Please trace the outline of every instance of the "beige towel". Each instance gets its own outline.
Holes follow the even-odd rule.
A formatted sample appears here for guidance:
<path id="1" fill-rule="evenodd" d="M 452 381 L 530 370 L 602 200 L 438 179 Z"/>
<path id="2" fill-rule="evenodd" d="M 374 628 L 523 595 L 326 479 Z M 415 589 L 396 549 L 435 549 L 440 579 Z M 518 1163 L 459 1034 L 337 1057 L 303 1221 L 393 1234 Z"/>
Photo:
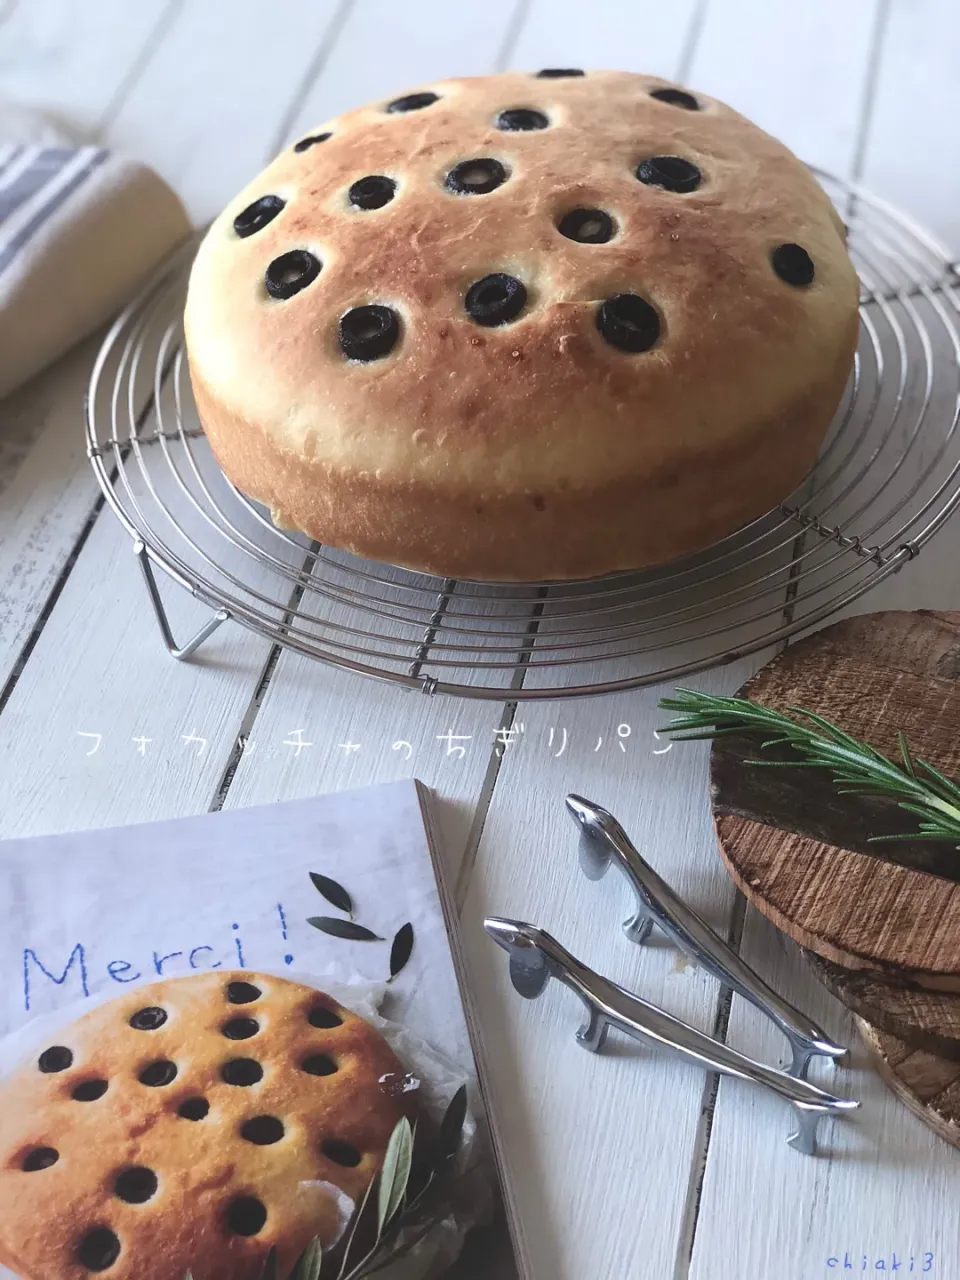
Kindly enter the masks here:
<path id="1" fill-rule="evenodd" d="M 114 315 L 129 300 L 151 269 L 192 230 L 180 200 L 164 181 L 148 167 L 102 148 L 71 144 L 55 126 L 0 101 L 0 397 L 22 383 Z"/>

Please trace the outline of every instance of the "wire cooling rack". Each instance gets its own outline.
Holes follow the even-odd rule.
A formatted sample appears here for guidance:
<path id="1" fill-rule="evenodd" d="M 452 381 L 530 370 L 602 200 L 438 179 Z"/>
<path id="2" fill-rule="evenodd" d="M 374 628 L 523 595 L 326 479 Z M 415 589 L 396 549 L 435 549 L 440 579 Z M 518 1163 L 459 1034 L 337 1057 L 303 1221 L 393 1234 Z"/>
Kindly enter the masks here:
<path id="1" fill-rule="evenodd" d="M 275 528 L 265 510 L 230 486 L 211 458 L 191 396 L 180 323 L 193 244 L 187 244 L 119 318 L 103 344 L 90 383 L 87 416 L 88 453 L 106 500 L 131 535 L 164 642 L 172 656 L 187 660 L 222 623 L 232 619 L 295 652 L 413 689 L 487 699 L 548 699 L 617 691 L 684 677 L 776 643 L 829 617 L 914 558 L 960 503 L 960 267 L 929 235 L 883 201 L 828 175 L 817 173 L 848 225 L 849 246 L 861 278 L 861 343 L 850 385 L 817 464 L 791 500 L 703 554 L 653 570 L 571 583 L 500 585 L 437 578 L 356 558 Z M 211 608 L 213 614 L 197 634 L 179 646 L 174 638 L 154 566 Z"/>

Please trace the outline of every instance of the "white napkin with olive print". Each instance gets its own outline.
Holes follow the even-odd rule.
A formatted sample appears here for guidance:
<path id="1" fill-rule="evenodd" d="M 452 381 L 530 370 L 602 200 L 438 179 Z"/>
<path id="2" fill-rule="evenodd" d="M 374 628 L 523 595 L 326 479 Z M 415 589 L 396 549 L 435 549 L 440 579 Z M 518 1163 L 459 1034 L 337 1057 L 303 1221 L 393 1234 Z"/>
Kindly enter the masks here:
<path id="1" fill-rule="evenodd" d="M 192 230 L 179 198 L 149 167 L 95 145 L 78 145 L 43 116 L 0 99 L 0 397 L 14 389 L 113 316 L 127 302 L 154 266 Z"/>

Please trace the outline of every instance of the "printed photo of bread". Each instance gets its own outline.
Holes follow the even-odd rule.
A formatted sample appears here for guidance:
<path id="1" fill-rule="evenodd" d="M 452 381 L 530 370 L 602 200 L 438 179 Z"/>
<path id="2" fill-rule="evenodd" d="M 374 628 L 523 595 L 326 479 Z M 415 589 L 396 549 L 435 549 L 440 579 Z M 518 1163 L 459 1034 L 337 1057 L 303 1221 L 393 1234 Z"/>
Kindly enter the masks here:
<path id="1" fill-rule="evenodd" d="M 401 1116 L 415 1117 L 418 1094 L 395 1088 L 405 1069 L 377 1029 L 327 996 L 301 983 L 254 972 L 216 971 L 136 987 L 80 1016 L 0 1084 L 0 1261 L 26 1280 L 86 1280 L 101 1273 L 111 1280 L 181 1280 L 190 1269 L 195 1280 L 257 1280 L 271 1247 L 276 1250 L 280 1275 L 285 1277 L 312 1238 L 332 1250 L 382 1164 L 389 1139 Z"/>

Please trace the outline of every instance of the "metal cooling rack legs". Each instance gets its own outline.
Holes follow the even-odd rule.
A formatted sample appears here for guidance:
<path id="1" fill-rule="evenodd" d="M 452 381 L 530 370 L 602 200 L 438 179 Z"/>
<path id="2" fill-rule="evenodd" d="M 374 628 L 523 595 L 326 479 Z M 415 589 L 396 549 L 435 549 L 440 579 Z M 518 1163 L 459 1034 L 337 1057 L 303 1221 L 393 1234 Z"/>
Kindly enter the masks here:
<path id="1" fill-rule="evenodd" d="M 138 560 L 163 641 L 169 654 L 177 660 L 185 661 L 191 658 L 197 650 L 231 615 L 227 609 L 219 609 L 184 646 L 177 646 L 158 587 L 148 552 L 143 542 L 137 538 L 132 545 Z M 191 590 L 189 582 L 181 583 L 187 590 Z"/>

